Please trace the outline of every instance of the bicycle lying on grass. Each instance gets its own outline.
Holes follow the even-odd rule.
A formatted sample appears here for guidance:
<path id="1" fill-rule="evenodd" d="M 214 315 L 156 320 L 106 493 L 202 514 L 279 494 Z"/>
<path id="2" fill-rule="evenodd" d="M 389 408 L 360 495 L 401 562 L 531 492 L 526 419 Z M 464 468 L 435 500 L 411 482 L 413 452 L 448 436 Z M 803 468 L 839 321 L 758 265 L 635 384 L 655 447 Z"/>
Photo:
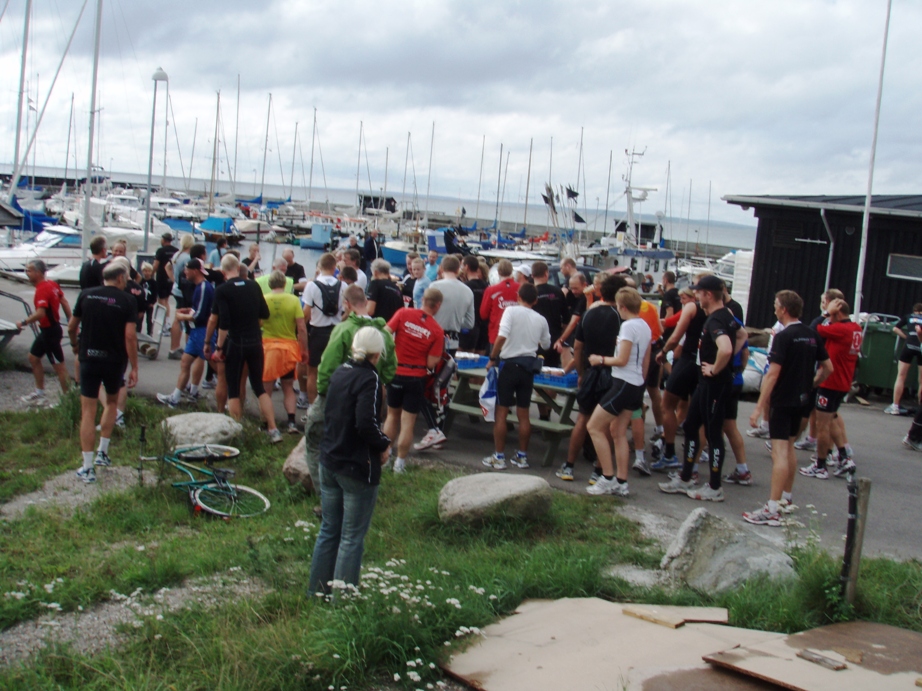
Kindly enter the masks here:
<path id="1" fill-rule="evenodd" d="M 261 493 L 251 488 L 229 482 L 236 474 L 233 469 L 215 467 L 214 462 L 233 458 L 239 455 L 239 450 L 233 447 L 214 444 L 180 445 L 162 456 L 144 456 L 143 451 L 146 440 L 146 426 L 142 425 L 140 439 L 141 452 L 138 465 L 139 482 L 143 482 L 143 463 L 153 461 L 172 467 L 188 476 L 188 480 L 173 482 L 172 486 L 187 493 L 194 509 L 224 518 L 241 518 L 254 516 L 266 512 L 270 506 L 270 501 Z"/>

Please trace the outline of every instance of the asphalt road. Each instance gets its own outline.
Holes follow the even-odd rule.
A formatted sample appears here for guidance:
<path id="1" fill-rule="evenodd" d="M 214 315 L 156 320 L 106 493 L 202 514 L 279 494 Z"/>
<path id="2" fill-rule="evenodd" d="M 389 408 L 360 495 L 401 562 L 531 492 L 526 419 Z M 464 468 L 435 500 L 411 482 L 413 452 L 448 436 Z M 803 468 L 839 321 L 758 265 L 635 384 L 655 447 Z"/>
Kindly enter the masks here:
<path id="1" fill-rule="evenodd" d="M 861 476 L 872 480 L 869 516 L 864 543 L 864 553 L 922 560 L 922 541 L 919 537 L 919 525 L 922 520 L 922 455 L 902 446 L 901 441 L 912 421 L 908 418 L 885 415 L 881 411 L 889 402 L 875 397 L 868 408 L 852 403 L 841 408 Z M 824 481 L 797 476 L 793 497 L 799 508 L 795 515 L 805 527 L 793 533 L 803 540 L 808 530 L 815 530 L 822 544 L 834 555 L 843 552 L 847 514 L 846 481 L 832 478 Z M 756 482 L 750 487 L 725 486 L 726 502 L 705 504 L 708 510 L 739 523 L 780 543 L 789 537 L 784 529 L 747 526 L 739 517 L 743 511 L 755 509 L 767 500 L 771 464 L 770 453 L 762 440 L 745 437 L 749 465 Z M 683 496 L 662 494 L 655 485 L 666 476 L 642 477 L 634 475 L 630 480 L 631 497 L 624 501 L 629 515 L 663 524 L 669 532 L 700 504 Z M 491 425 L 470 422 L 460 415 L 443 450 L 426 452 L 429 456 L 482 471 L 481 459 L 492 452 Z M 141 357 L 140 380 L 134 394 L 151 397 L 157 392 L 172 392 L 178 371 L 178 362 L 166 360 L 166 344 L 155 362 Z M 591 467 L 581 460 L 576 467 L 576 482 L 563 482 L 553 475 L 558 466 L 549 468 L 533 467 L 526 471 L 511 469 L 502 472 L 526 472 L 543 477 L 554 487 L 569 492 L 584 492 Z M 15 322 L 25 315 L 22 305 L 0 295 L 0 318 Z M 32 337 L 25 333 L 13 339 L 8 349 L 16 361 L 24 362 Z M 32 287 L 0 278 L 0 289 L 31 302 Z M 743 401 L 738 418 L 743 429 L 755 403 Z M 544 442 L 535 434 L 530 456 L 540 459 Z M 285 420 L 279 392 L 273 396 L 278 420 Z M 606 496 L 597 499 L 600 505 L 619 506 L 622 501 Z M 809 452 L 796 452 L 803 465 L 809 464 Z M 512 431 L 507 447 L 514 450 L 516 438 Z M 250 413 L 256 414 L 253 397 L 249 397 Z M 65 290 L 73 302 L 77 291 Z M 558 460 L 562 463 L 566 452 L 561 447 Z M 648 435 L 652 430 L 652 421 L 648 415 Z M 417 437 L 424 431 L 419 427 Z"/>

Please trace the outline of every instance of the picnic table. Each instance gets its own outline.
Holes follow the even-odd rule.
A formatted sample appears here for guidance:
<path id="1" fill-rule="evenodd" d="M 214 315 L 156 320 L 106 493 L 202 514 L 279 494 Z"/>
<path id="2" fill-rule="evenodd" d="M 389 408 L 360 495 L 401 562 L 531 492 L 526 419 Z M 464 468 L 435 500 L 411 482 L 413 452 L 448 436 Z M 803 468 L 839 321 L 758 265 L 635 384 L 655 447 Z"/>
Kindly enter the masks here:
<path id="1" fill-rule="evenodd" d="M 533 402 L 550 407 L 554 414 L 559 417 L 557 422 L 531 418 L 532 427 L 542 433 L 547 445 L 541 464 L 546 467 L 553 464 L 561 441 L 570 437 L 575 424 L 572 418 L 576 402 L 577 388 L 535 383 Z M 444 428 L 447 435 L 457 414 L 468 414 L 473 421 L 483 421 L 483 414 L 479 404 L 479 392 L 480 384 L 473 384 L 472 380 L 485 378 L 487 373 L 485 368 L 458 370 L 458 382 L 449 402 Z M 516 423 L 517 419 L 514 414 L 507 419 L 511 423 Z"/>

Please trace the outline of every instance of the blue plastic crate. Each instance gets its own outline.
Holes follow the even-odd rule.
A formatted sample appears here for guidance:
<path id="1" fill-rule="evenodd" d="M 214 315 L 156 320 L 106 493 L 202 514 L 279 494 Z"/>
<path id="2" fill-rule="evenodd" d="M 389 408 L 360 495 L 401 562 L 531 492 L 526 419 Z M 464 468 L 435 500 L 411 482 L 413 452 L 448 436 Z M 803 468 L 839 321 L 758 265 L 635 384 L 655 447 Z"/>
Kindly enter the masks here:
<path id="1" fill-rule="evenodd" d="M 476 359 L 465 358 L 456 360 L 457 364 L 459 370 L 465 370 L 483 368 L 487 366 L 489 359 L 487 356 L 481 356 Z"/>
<path id="2" fill-rule="evenodd" d="M 578 373 L 574 371 L 562 376 L 557 376 L 538 374 L 534 376 L 534 385 L 547 385 L 568 388 L 575 388 L 578 384 Z"/>

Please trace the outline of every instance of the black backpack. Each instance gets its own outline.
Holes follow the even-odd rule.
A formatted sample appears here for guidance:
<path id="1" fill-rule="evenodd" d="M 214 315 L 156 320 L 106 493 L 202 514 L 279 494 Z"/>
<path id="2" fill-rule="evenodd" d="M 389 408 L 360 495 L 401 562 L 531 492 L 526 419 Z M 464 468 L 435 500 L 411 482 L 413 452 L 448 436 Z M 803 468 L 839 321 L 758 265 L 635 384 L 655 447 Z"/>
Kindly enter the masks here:
<path id="1" fill-rule="evenodd" d="M 322 300 L 322 304 L 318 306 L 323 315 L 330 317 L 338 316 L 340 311 L 339 303 L 339 299 L 341 288 L 341 282 L 337 280 L 335 284 L 329 285 L 316 279 L 314 282 L 321 292 Z"/>

